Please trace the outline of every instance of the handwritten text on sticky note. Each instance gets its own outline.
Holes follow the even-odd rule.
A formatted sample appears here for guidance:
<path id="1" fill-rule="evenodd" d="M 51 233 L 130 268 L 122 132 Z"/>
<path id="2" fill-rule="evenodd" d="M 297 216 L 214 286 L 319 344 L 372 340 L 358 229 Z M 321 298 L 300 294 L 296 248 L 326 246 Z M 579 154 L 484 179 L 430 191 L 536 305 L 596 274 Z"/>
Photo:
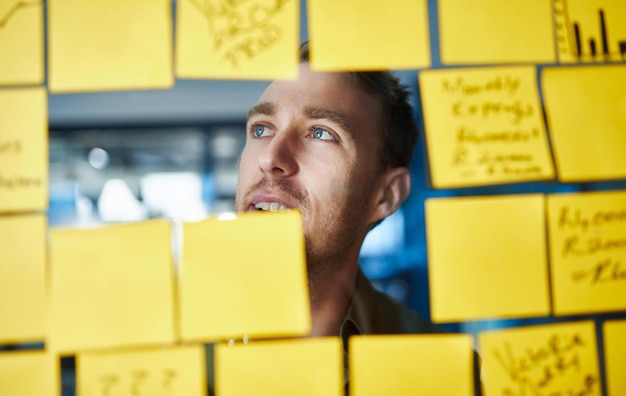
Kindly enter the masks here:
<path id="1" fill-rule="evenodd" d="M 199 78 L 209 78 L 214 77 L 252 79 L 293 78 L 297 77 L 299 30 L 299 1 L 293 0 L 216 1 L 212 0 L 179 0 L 177 12 L 177 73 L 178 77 Z"/>
<path id="2" fill-rule="evenodd" d="M 40 210 L 47 207 L 48 155 L 47 124 L 47 95 L 44 88 L 27 88 L 0 90 L 0 212 L 11 211 Z"/>
<path id="3" fill-rule="evenodd" d="M 551 261 L 554 302 L 554 310 L 556 314 L 588 313 L 600 311 L 626 310 L 626 231 L 626 191 L 611 191 L 580 194 L 556 194 L 548 196 L 549 227 L 551 246 Z"/>
<path id="4" fill-rule="evenodd" d="M 561 324 L 536 326 L 479 333 L 480 353 L 483 361 L 485 390 L 487 394 L 512 396 L 527 395 L 575 395 L 600 396 L 601 392 L 594 322 L 578 322 Z"/>
<path id="5" fill-rule="evenodd" d="M 85 395 L 95 395 L 118 396 L 130 395 L 135 396 L 164 396 L 179 395 L 200 396 L 206 394 L 206 376 L 204 348 L 201 344 L 188 346 L 100 353 L 85 353 L 77 355 L 77 382 L 78 394 Z"/>
<path id="6" fill-rule="evenodd" d="M 552 178 L 554 174 L 537 89 L 535 67 L 503 67 L 495 68 L 440 70 L 424 71 L 419 76 L 432 181 L 436 188 L 454 187 L 535 180 Z"/>

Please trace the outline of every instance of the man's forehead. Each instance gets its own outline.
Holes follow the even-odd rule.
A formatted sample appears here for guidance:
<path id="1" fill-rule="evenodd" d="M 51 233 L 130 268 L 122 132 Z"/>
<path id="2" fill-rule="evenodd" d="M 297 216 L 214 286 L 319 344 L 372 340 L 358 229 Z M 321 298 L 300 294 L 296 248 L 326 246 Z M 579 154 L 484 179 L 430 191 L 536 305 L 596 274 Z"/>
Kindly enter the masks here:
<path id="1" fill-rule="evenodd" d="M 263 91 L 257 104 L 250 109 L 249 116 L 255 114 L 275 115 L 277 111 L 287 109 L 293 110 L 299 108 L 302 113 L 305 108 L 322 109 L 343 113 L 344 115 L 357 116 L 361 117 L 365 115 L 377 114 L 381 111 L 379 98 L 362 88 L 348 72 L 319 72 L 311 71 L 307 64 L 302 64 L 300 71 L 300 77 L 296 80 L 275 80 Z"/>
<path id="2" fill-rule="evenodd" d="M 274 80 L 266 87 L 260 97 L 260 102 L 266 101 L 271 102 L 278 101 L 286 96 L 294 96 L 298 98 L 306 97 L 309 100 L 320 100 L 325 102 L 339 96 L 343 97 L 350 96 L 357 98 L 364 96 L 370 96 L 370 93 L 365 90 L 356 81 L 350 72 L 338 72 L 316 71 L 311 70 L 307 62 L 300 65 L 299 77 L 294 80 Z"/>

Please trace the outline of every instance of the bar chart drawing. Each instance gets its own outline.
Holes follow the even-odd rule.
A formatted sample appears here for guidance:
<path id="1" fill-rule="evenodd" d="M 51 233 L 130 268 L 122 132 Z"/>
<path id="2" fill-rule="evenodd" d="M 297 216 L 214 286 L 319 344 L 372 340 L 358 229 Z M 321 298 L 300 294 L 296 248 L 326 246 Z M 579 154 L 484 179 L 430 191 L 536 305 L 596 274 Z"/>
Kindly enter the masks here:
<path id="1" fill-rule="evenodd" d="M 553 8 L 558 56 L 559 63 L 622 62 L 626 62 L 626 23 L 626 0 L 553 0 Z"/>

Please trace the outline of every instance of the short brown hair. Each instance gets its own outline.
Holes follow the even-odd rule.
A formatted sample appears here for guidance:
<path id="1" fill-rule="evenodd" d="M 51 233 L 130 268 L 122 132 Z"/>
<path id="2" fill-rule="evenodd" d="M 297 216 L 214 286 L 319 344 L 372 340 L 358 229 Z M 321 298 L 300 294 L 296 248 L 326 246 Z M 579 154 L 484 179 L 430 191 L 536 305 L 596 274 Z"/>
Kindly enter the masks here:
<path id="1" fill-rule="evenodd" d="M 406 85 L 400 84 L 399 79 L 387 71 L 349 71 L 348 73 L 360 88 L 378 98 L 382 107 L 382 118 L 381 123 L 382 137 L 382 143 L 379 155 L 381 163 L 385 168 L 404 167 L 410 167 L 413 151 L 419 136 L 419 130 L 415 122 L 413 109 L 409 101 L 410 92 Z M 309 51 L 309 42 L 307 41 L 300 45 L 300 62 L 305 63 L 310 62 Z"/>

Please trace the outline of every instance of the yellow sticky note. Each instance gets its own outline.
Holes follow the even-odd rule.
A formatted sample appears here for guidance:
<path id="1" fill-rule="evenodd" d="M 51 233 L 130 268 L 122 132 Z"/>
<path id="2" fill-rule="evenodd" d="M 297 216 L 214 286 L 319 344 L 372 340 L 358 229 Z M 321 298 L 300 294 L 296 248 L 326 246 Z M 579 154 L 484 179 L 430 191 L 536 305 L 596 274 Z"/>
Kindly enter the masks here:
<path id="1" fill-rule="evenodd" d="M 307 2 L 308 20 L 311 42 L 311 68 L 318 71 L 350 70 L 411 69 L 422 68 L 431 66 L 428 14 L 426 0 L 372 0 L 365 2 L 349 1 L 317 0 Z"/>
<path id="2" fill-rule="evenodd" d="M 0 212 L 13 212 L 45 209 L 48 205 L 48 184 L 47 95 L 44 88 L 26 88 L 24 89 L 8 89 L 0 90 Z"/>
<path id="3" fill-rule="evenodd" d="M 48 84 L 50 92 L 68 92 L 166 88 L 173 86 L 174 80 L 172 68 L 172 27 L 171 0 L 48 0 L 49 79 Z"/>
<path id="4" fill-rule="evenodd" d="M 532 326 L 479 333 L 479 340 L 483 371 L 482 377 L 486 395 L 576 395 L 601 396 L 602 392 L 599 373 L 595 326 L 591 321 Z"/>
<path id="5" fill-rule="evenodd" d="M 0 253 L 0 318 L 2 318 L 0 328 L 0 344 L 5 343 L 44 341 L 46 330 L 46 221 L 45 215 L 36 215 L 0 217 L 0 239 L 2 246 Z"/>
<path id="6" fill-rule="evenodd" d="M 473 359 L 472 336 L 463 334 L 440 334 L 436 335 L 360 336 L 353 336 L 349 340 L 350 395 L 355 396 L 402 395 L 442 395 L 469 396 L 474 394 L 473 375 Z"/>
<path id="7" fill-rule="evenodd" d="M 273 336 L 305 335 L 310 332 L 311 324 L 301 213 L 294 211 L 285 213 L 250 213 L 240 214 L 234 219 L 222 220 L 213 217 L 197 223 L 183 223 L 182 263 L 179 288 L 180 298 L 181 335 L 184 340 L 215 340 L 248 336 L 268 337 Z"/>
<path id="8" fill-rule="evenodd" d="M 547 201 L 550 243 L 551 274 L 554 310 L 555 315 L 563 315 L 626 310 L 626 191 L 576 194 L 556 194 L 548 196 Z"/>
<path id="9" fill-rule="evenodd" d="M 162 348 L 138 349 L 119 351 L 93 352 L 78 353 L 76 358 L 77 388 L 77 395 L 97 395 L 120 396 L 132 395 L 169 396 L 173 395 L 202 396 L 206 395 L 206 367 L 204 349 L 203 345 L 191 345 Z"/>
<path id="10" fill-rule="evenodd" d="M 447 322 L 496 317 L 526 317 L 549 314 L 549 306 L 543 196 L 536 194 L 486 197 L 428 199 L 425 204 L 431 310 L 432 321 Z"/>
<path id="11" fill-rule="evenodd" d="M 626 26 L 623 22 L 626 18 L 626 3 L 621 0 L 552 0 L 553 5 L 559 62 L 567 63 L 578 62 L 588 62 L 623 61 L 626 50 Z"/>
<path id="12" fill-rule="evenodd" d="M 626 178 L 626 121 L 626 66 L 588 66 L 590 67 L 544 68 L 542 81 L 548 125 L 551 137 L 559 179 L 564 182 Z"/>
<path id="13" fill-rule="evenodd" d="M 607 386 L 607 395 L 626 395 L 626 376 L 624 376 L 624 367 L 626 367 L 626 320 L 612 320 L 603 323 L 603 333 L 606 380 Z"/>
<path id="14" fill-rule="evenodd" d="M 531 66 L 513 66 L 467 69 L 430 70 L 419 73 L 419 78 L 432 185 L 437 188 L 459 187 L 549 179 L 555 177 L 537 88 L 535 67 Z"/>
<path id="15" fill-rule="evenodd" d="M 171 253 L 171 238 L 169 221 L 155 220 L 141 223 L 108 226 L 91 229 L 51 229 L 50 234 L 51 301 L 50 306 L 50 344 L 56 352 L 72 352 L 90 349 L 166 343 L 174 341 L 173 267 Z"/>
<path id="16" fill-rule="evenodd" d="M 472 1 L 458 0 L 438 0 L 440 42 L 442 63 L 447 64 L 523 63 L 552 63 L 556 61 L 551 0 L 511 0 L 507 1 L 491 0 Z"/>
<path id="17" fill-rule="evenodd" d="M 14 0 L 2 0 L 0 4 L 0 60 L 0 85 L 14 85 L 37 84 L 43 83 L 44 75 L 43 0 L 26 1 Z"/>
<path id="18" fill-rule="evenodd" d="M 299 59 L 298 54 L 299 38 L 300 4 L 299 0 L 262 0 L 240 1 L 181 0 L 177 1 L 176 43 L 176 76 L 183 78 L 260 79 L 297 79 Z"/>
<path id="19" fill-rule="evenodd" d="M 338 338 L 326 338 L 310 338 L 295 340 L 253 342 L 249 344 L 237 344 L 230 346 L 218 343 L 215 348 L 215 386 L 216 394 L 222 396 L 259 395 L 289 396 L 293 395 L 304 396 L 324 395 L 331 396 L 344 396 L 343 361 L 342 341 Z"/>
<path id="20" fill-rule="evenodd" d="M 55 396 L 60 395 L 61 390 L 60 379 L 60 370 L 57 359 L 51 353 L 41 350 L 28 350 L 30 351 L 8 352 L 4 352 L 0 353 L 0 394 L 4 396 Z"/>

